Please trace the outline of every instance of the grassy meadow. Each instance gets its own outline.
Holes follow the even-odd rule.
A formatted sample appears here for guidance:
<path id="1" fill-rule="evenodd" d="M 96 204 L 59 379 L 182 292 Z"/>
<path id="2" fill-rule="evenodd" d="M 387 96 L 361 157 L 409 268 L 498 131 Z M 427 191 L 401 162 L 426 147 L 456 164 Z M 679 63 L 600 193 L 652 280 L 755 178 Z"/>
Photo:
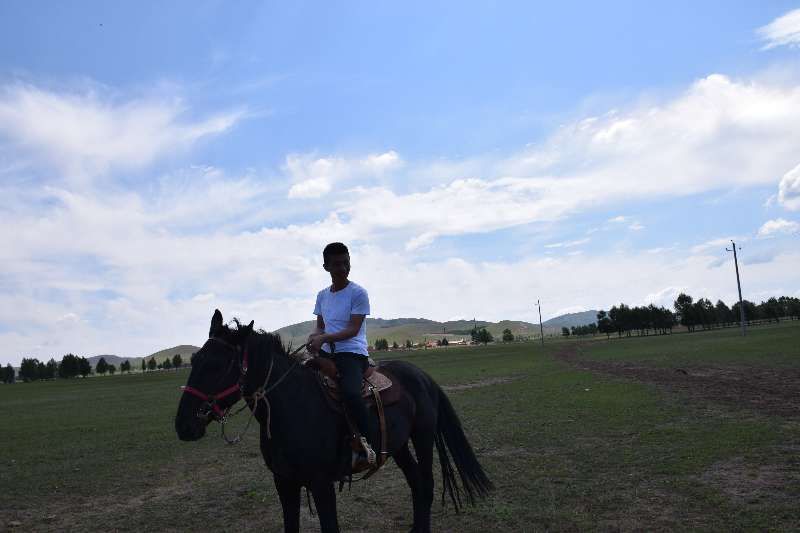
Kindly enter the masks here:
<path id="1" fill-rule="evenodd" d="M 552 341 L 544 347 L 532 342 L 392 353 L 424 368 L 447 390 L 477 454 L 497 488 L 490 499 L 459 515 L 439 505 L 439 481 L 433 519 L 434 530 L 453 532 L 484 531 L 489 524 L 495 531 L 594 530 L 798 530 L 800 519 L 800 414 L 783 416 L 715 397 L 706 390 L 680 389 L 582 366 L 577 361 L 672 369 L 717 368 L 737 371 L 758 366 L 778 369 L 785 374 L 800 370 L 800 322 L 753 329 L 745 340 L 734 330 L 614 340 Z M 255 430 L 238 446 L 225 446 L 213 426 L 205 439 L 196 443 L 179 442 L 173 430 L 173 419 L 187 370 L 0 386 L 3 420 L 0 459 L 0 530 L 39 531 L 91 530 L 152 531 L 281 530 L 280 508 L 268 470 L 263 466 Z M 340 522 L 344 531 L 408 531 L 411 514 L 410 494 L 399 470 L 391 462 L 367 483 L 355 484 L 339 496 Z M 301 512 L 304 531 L 319 530 L 307 507 Z"/>

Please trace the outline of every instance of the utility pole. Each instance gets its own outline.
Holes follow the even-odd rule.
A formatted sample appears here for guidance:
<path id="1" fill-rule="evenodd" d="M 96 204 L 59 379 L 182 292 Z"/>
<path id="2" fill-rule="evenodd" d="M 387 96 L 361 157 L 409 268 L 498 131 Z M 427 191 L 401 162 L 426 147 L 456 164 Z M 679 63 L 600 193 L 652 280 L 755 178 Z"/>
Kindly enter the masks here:
<path id="1" fill-rule="evenodd" d="M 542 322 L 541 309 L 540 300 L 537 299 L 537 305 L 539 313 L 540 337 L 542 346 L 544 346 L 544 342 L 543 329 Z"/>
<path id="2" fill-rule="evenodd" d="M 732 245 L 731 249 L 726 248 L 726 251 L 730 252 L 732 251 L 734 255 L 735 269 L 736 273 L 740 310 L 740 322 L 742 335 L 746 337 L 746 330 L 745 313 L 743 303 L 740 279 L 739 271 L 738 266 L 738 260 L 736 247 L 735 242 L 731 239 Z"/>

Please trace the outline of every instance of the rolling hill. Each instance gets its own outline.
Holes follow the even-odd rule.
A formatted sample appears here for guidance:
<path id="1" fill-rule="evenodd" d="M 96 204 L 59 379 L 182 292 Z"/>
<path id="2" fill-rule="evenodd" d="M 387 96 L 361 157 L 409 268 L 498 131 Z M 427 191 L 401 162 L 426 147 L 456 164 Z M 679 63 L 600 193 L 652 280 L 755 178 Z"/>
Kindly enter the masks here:
<path id="1" fill-rule="evenodd" d="M 174 347 L 165 349 L 143 357 L 120 357 L 116 355 L 99 355 L 88 358 L 91 365 L 94 368 L 101 357 L 105 358 L 107 363 L 116 365 L 118 367 L 124 360 L 129 360 L 133 368 L 139 370 L 142 358 L 148 360 L 154 357 L 157 363 L 161 363 L 168 358 L 172 359 L 175 354 L 180 354 L 184 364 L 189 362 L 192 354 L 201 348 L 191 345 L 179 345 Z"/>
<path id="2" fill-rule="evenodd" d="M 393 319 L 367 318 L 367 326 L 368 342 L 373 345 L 376 339 L 385 338 L 390 344 L 396 342 L 402 346 L 407 340 L 417 343 L 427 339 L 432 340 L 447 335 L 449 339 L 461 337 L 469 338 L 471 329 L 475 326 L 484 327 L 498 340 L 502 337 L 503 330 L 508 329 L 516 336 L 530 337 L 539 336 L 539 325 L 522 321 L 505 320 L 498 322 L 464 320 L 441 322 L 423 318 L 397 318 Z M 568 327 L 584 325 L 595 321 L 597 311 L 587 311 L 558 316 L 544 322 L 543 327 L 545 335 L 560 335 L 562 327 Z M 305 321 L 280 328 L 274 332 L 280 334 L 284 343 L 297 347 L 303 344 L 314 325 L 314 321 Z M 180 345 L 158 351 L 143 358 L 147 360 L 154 357 L 158 363 L 179 353 L 185 364 L 189 362 L 191 355 L 200 348 L 192 345 Z M 117 366 L 126 359 L 130 361 L 134 369 L 139 369 L 143 357 L 133 357 L 125 358 L 110 354 L 90 357 L 89 360 L 94 368 L 101 356 L 108 362 Z"/>
<path id="3" fill-rule="evenodd" d="M 434 339 L 446 333 L 450 339 L 461 336 L 469 338 L 472 326 L 485 327 L 496 338 L 501 338 L 503 329 L 510 329 L 513 335 L 529 336 L 538 335 L 539 331 L 539 325 L 520 321 L 502 321 L 495 323 L 484 321 L 465 320 L 442 322 L 419 318 L 376 319 L 367 318 L 367 327 L 368 343 L 373 344 L 376 339 L 385 338 L 390 344 L 396 342 L 401 345 L 407 340 L 417 343 L 426 339 Z M 285 343 L 290 343 L 294 346 L 298 346 L 304 343 L 309 333 L 314 327 L 314 321 L 306 321 L 281 328 L 276 331 Z M 556 328 L 545 328 L 545 335 L 556 333 Z"/>
<path id="4" fill-rule="evenodd" d="M 586 311 L 566 314 L 555 317 L 543 322 L 543 326 L 552 328 L 560 331 L 562 327 L 574 327 L 581 326 L 596 322 L 597 309 Z"/>

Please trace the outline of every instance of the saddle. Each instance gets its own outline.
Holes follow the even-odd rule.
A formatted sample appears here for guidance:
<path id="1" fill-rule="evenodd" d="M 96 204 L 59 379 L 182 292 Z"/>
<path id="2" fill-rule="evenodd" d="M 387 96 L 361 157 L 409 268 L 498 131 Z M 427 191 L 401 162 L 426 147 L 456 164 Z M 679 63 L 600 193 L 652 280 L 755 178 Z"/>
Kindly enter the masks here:
<path id="1" fill-rule="evenodd" d="M 386 461 L 388 456 L 387 445 L 388 438 L 384 410 L 384 406 L 396 403 L 401 397 L 401 391 L 399 387 L 393 386 L 392 379 L 385 369 L 379 368 L 370 357 L 368 366 L 363 375 L 362 388 L 361 392 L 368 410 L 376 412 L 379 423 L 380 448 L 375 465 L 365 465 L 350 472 L 355 473 L 369 470 L 362 479 L 366 479 L 376 472 Z M 336 413 L 344 415 L 349 427 L 354 435 L 358 433 L 353 422 L 344 408 L 338 384 L 338 376 L 335 364 L 332 359 L 321 357 L 314 357 L 303 362 L 303 366 L 316 372 L 319 384 L 323 391 L 323 396 L 327 399 L 329 407 Z M 357 451 L 357 444 L 352 447 Z"/>

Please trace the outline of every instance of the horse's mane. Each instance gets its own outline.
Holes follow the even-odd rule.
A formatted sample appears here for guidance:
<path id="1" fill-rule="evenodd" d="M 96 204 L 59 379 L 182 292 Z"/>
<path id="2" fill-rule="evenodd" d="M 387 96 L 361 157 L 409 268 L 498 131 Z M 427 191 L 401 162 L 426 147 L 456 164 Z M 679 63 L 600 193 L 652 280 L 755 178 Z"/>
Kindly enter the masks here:
<path id="1" fill-rule="evenodd" d="M 273 354 L 279 354 L 287 357 L 291 347 L 284 345 L 279 334 L 267 332 L 262 329 L 256 329 L 249 336 L 250 342 L 254 343 L 259 352 L 263 350 Z M 235 333 L 245 328 L 237 317 L 231 320 L 236 326 L 235 331 L 226 325 L 222 326 L 230 333 Z"/>

